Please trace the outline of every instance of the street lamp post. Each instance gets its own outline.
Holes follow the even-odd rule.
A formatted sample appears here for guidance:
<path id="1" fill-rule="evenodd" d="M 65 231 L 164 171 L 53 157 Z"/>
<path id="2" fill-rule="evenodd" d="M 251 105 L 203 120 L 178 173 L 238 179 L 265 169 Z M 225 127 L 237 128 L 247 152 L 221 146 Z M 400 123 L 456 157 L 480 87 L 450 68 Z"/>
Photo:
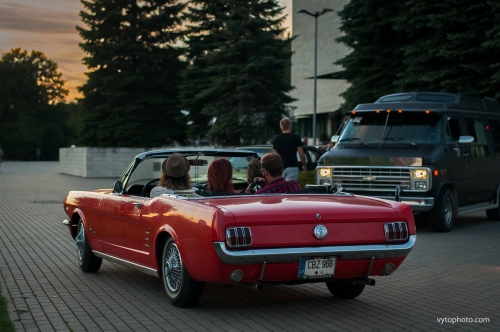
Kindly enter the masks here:
<path id="1" fill-rule="evenodd" d="M 318 17 L 324 14 L 333 10 L 328 8 L 324 8 L 321 12 L 317 11 L 313 13 L 303 9 L 297 12 L 300 13 L 304 13 L 311 16 L 315 17 L 315 35 L 314 58 L 314 90 L 313 123 L 313 145 L 316 145 L 316 124 L 317 102 L 317 43 L 318 21 Z"/>

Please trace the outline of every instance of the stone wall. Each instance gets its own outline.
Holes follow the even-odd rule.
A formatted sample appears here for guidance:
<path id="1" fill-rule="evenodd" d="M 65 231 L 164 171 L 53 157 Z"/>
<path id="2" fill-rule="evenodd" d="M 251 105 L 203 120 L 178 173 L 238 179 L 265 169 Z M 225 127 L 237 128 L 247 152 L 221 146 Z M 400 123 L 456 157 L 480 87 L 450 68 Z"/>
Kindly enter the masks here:
<path id="1" fill-rule="evenodd" d="M 87 147 L 77 147 L 73 148 L 60 148 L 59 155 L 60 169 L 61 173 L 83 177 L 90 177 L 94 178 L 103 177 L 120 177 L 135 156 L 145 151 L 154 150 L 154 148 L 109 148 Z"/>

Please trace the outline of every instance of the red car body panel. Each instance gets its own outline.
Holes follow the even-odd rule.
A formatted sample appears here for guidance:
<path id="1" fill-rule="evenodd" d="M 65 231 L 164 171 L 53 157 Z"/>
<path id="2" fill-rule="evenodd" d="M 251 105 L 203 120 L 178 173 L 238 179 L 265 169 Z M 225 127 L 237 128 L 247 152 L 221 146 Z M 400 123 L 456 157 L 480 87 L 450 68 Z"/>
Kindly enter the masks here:
<path id="1" fill-rule="evenodd" d="M 227 264 L 221 261 L 214 248 L 214 242 L 226 242 L 225 233 L 227 227 L 248 226 L 252 232 L 252 246 L 244 249 L 260 249 L 335 246 L 376 244 L 387 245 L 384 230 L 385 222 L 405 222 L 408 226 L 409 235 L 414 235 L 416 230 L 412 210 L 408 205 L 366 197 L 333 195 L 260 195 L 196 199 L 190 200 L 167 197 L 148 198 L 129 195 L 114 195 L 110 189 L 88 192 L 70 191 L 64 204 L 65 210 L 73 225 L 81 218 L 84 222 L 90 246 L 96 251 L 155 270 L 159 270 L 162 234 L 168 233 L 176 242 L 187 270 L 195 280 L 207 282 L 235 283 L 228 278 L 231 272 L 237 269 L 244 271 L 244 278 L 241 282 L 267 281 L 272 282 L 297 282 L 298 261 L 294 262 L 268 264 L 262 277 L 262 264 Z M 366 275 L 371 259 L 345 259 L 337 257 L 334 278 L 358 278 Z M 382 275 L 385 264 L 392 263 L 397 268 L 406 257 L 374 259 L 370 275 Z M 327 237 L 321 240 L 314 237 L 313 230 L 318 223 L 324 225 L 328 231 Z M 75 237 L 74 227 L 70 226 L 70 233 Z"/>

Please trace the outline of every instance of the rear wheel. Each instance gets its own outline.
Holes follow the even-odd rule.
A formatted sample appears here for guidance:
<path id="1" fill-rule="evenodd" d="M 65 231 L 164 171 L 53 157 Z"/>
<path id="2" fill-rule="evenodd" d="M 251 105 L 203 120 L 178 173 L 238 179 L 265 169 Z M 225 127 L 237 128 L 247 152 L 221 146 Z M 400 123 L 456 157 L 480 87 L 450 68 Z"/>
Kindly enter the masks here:
<path id="1" fill-rule="evenodd" d="M 79 220 L 77 234 L 75 238 L 78 259 L 80 268 L 83 272 L 92 273 L 97 272 L 100 268 L 102 263 L 102 259 L 94 255 L 88 242 L 86 235 L 84 224 L 81 219 Z"/>
<path id="2" fill-rule="evenodd" d="M 429 215 L 429 219 L 432 230 L 438 232 L 448 232 L 452 229 L 457 213 L 457 201 L 455 192 L 449 189 L 443 189 L 440 193 L 432 211 L 430 211 Z"/>
<path id="3" fill-rule="evenodd" d="M 486 212 L 488 220 L 493 221 L 499 221 L 500 219 L 500 203 L 496 208 L 488 210 Z"/>
<path id="4" fill-rule="evenodd" d="M 191 307 L 197 304 L 203 293 L 205 283 L 196 281 L 192 278 L 183 263 L 181 255 L 176 243 L 172 238 L 169 238 L 164 246 L 162 258 L 161 274 L 165 290 L 169 299 L 174 306 L 181 307 Z"/>
<path id="5" fill-rule="evenodd" d="M 335 297 L 341 299 L 352 299 L 358 297 L 363 291 L 366 285 L 361 284 L 357 284 L 351 281 L 339 280 L 340 281 L 326 282 L 326 284 L 331 294 Z"/>

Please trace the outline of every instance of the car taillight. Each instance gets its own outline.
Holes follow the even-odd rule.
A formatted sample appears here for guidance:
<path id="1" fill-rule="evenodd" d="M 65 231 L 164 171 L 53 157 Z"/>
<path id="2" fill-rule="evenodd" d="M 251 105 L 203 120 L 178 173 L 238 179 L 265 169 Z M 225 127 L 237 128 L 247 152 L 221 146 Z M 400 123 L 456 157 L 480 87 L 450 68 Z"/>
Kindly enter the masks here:
<path id="1" fill-rule="evenodd" d="M 229 247 L 237 247 L 250 246 L 252 243 L 252 236 L 251 231 L 249 227 L 233 227 L 226 229 L 226 242 Z"/>
<path id="2" fill-rule="evenodd" d="M 393 222 L 391 223 L 386 223 L 384 226 L 385 236 L 387 241 L 398 241 L 407 240 L 408 238 L 408 228 L 406 223 L 404 222 Z"/>

